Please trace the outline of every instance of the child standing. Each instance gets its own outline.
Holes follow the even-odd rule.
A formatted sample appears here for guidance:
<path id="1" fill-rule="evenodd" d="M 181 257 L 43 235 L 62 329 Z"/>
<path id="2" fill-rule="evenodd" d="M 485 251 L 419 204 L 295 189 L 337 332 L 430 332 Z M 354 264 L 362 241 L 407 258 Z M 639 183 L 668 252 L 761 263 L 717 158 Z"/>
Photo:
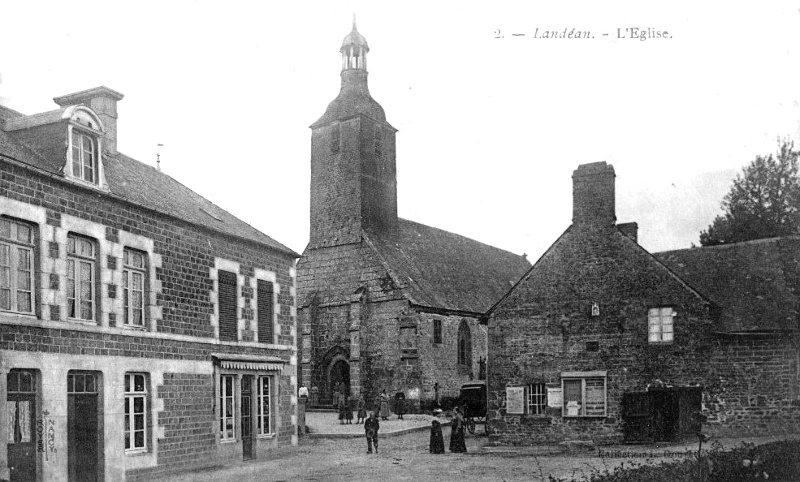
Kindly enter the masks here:
<path id="1" fill-rule="evenodd" d="M 378 449 L 378 432 L 380 427 L 378 419 L 375 416 L 375 412 L 369 412 L 369 416 L 364 423 L 365 433 L 367 439 L 368 447 L 368 454 L 372 453 L 372 448 L 374 443 L 375 452 L 377 455 Z"/>

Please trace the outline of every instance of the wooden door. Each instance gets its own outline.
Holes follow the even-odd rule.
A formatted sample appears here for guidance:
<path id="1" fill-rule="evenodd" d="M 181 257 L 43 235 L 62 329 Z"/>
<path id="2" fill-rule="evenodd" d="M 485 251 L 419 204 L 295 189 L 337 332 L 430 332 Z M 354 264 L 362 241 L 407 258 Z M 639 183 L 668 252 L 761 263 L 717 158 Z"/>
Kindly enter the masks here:
<path id="1" fill-rule="evenodd" d="M 650 441 L 652 437 L 651 430 L 651 423 L 650 398 L 648 393 L 644 392 L 640 393 L 631 392 L 623 394 L 622 403 L 623 433 L 625 442 Z"/>
<path id="2" fill-rule="evenodd" d="M 36 381 L 33 372 L 18 370 L 12 370 L 7 377 L 7 398 L 6 409 L 8 413 L 8 428 L 7 461 L 10 473 L 11 482 L 36 480 L 36 427 L 35 423 L 36 403 Z"/>
<path id="3" fill-rule="evenodd" d="M 98 400 L 96 375 L 88 373 L 69 373 L 68 378 L 68 408 L 67 412 L 68 436 L 68 472 L 70 481 L 81 482 L 96 482 L 98 469 Z"/>

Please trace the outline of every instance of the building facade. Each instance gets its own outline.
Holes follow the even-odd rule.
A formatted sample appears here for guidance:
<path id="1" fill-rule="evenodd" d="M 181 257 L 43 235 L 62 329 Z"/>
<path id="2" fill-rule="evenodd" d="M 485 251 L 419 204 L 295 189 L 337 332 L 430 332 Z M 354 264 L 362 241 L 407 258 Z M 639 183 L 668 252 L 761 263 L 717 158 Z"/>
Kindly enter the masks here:
<path id="1" fill-rule="evenodd" d="M 367 55 L 370 47 L 354 26 L 342 43 L 341 90 L 320 119 L 311 126 L 311 230 L 309 243 L 298 265 L 299 316 L 302 329 L 301 360 L 303 385 L 310 389 L 312 403 L 330 404 L 337 385 L 352 396 L 364 396 L 369 406 L 384 390 L 390 395 L 403 392 L 407 401 L 416 404 L 458 394 L 461 384 L 482 377 L 486 354 L 486 330 L 478 319 L 530 266 L 525 258 L 448 232 L 397 217 L 396 130 L 388 122 L 383 108 L 370 96 L 367 83 Z"/>
<path id="2" fill-rule="evenodd" d="M 798 239 L 774 240 L 753 245 L 692 249 L 652 255 L 637 244 L 637 224 L 616 224 L 614 169 L 605 163 L 581 164 L 573 175 L 573 223 L 521 279 L 488 313 L 489 341 L 489 437 L 496 444 L 531 444 L 544 441 L 591 440 L 597 442 L 670 440 L 696 434 L 699 430 L 718 435 L 777 433 L 796 430 L 800 424 L 800 412 L 797 332 L 800 253 Z"/>
<path id="3" fill-rule="evenodd" d="M 102 87 L 55 98 L 58 110 L 28 116 L 0 105 L 0 377 L 0 443 L 0 479 L 49 481 L 144 480 L 162 473 L 269 455 L 272 448 L 296 443 L 296 332 L 294 252 L 159 171 L 119 153 L 116 146 L 118 92 Z"/>

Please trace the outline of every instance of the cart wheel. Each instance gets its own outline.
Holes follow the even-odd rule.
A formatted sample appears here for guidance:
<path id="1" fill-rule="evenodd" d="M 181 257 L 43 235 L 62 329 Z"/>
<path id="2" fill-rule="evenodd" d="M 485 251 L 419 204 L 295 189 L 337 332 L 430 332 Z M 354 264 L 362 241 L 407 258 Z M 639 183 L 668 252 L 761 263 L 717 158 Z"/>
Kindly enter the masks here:
<path id="1" fill-rule="evenodd" d="M 471 417 L 466 420 L 466 425 L 468 430 L 470 434 L 474 434 L 475 432 L 475 423 L 474 419 Z"/>

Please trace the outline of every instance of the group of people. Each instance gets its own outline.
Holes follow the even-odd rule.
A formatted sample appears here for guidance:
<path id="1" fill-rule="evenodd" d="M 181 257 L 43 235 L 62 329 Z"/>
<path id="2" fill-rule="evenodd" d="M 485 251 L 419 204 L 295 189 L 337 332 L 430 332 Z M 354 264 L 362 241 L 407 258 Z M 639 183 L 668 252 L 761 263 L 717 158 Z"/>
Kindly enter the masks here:
<path id="1" fill-rule="evenodd" d="M 338 411 L 338 417 L 340 424 L 352 424 L 353 417 L 353 412 L 356 411 L 357 415 L 357 420 L 356 424 L 361 424 L 367 418 L 366 405 L 363 396 L 354 401 L 346 392 L 337 390 L 333 393 L 333 403 Z"/>
<path id="2" fill-rule="evenodd" d="M 465 441 L 465 424 L 463 414 L 463 410 L 457 407 L 454 411 L 454 416 L 451 425 L 451 431 L 449 449 L 451 453 L 467 453 Z M 435 418 L 432 421 L 429 451 L 434 454 L 441 454 L 445 452 L 443 435 L 440 422 Z"/>
<path id="3" fill-rule="evenodd" d="M 365 398 L 361 396 L 354 400 L 347 393 L 345 387 L 337 386 L 333 394 L 333 404 L 338 410 L 338 417 L 340 424 L 352 424 L 354 410 L 357 414 L 356 424 L 364 424 L 365 433 L 369 454 L 378 452 L 378 434 L 380 427 L 379 419 L 387 421 L 390 415 L 390 398 L 384 389 L 375 402 L 377 410 L 367 412 Z M 463 409 L 457 406 L 454 411 L 454 416 L 452 420 L 449 449 L 453 453 L 463 453 L 467 451 L 465 441 L 465 425 Z M 441 454 L 445 452 L 444 439 L 440 422 L 435 417 L 432 421 L 430 437 L 430 453 Z M 405 395 L 400 392 L 395 395 L 394 412 L 401 421 L 405 412 Z"/>
<path id="4" fill-rule="evenodd" d="M 340 424 L 352 424 L 354 410 L 357 414 L 357 419 L 356 424 L 361 424 L 367 419 L 366 403 L 363 396 L 356 399 L 351 398 L 344 387 L 337 386 L 333 393 L 333 404 L 337 409 Z M 390 415 L 390 398 L 384 389 L 376 401 L 377 411 L 377 416 L 384 421 L 388 420 Z M 399 420 L 403 420 L 403 416 L 405 413 L 405 394 L 399 391 L 395 396 L 395 402 L 394 411 Z"/>

